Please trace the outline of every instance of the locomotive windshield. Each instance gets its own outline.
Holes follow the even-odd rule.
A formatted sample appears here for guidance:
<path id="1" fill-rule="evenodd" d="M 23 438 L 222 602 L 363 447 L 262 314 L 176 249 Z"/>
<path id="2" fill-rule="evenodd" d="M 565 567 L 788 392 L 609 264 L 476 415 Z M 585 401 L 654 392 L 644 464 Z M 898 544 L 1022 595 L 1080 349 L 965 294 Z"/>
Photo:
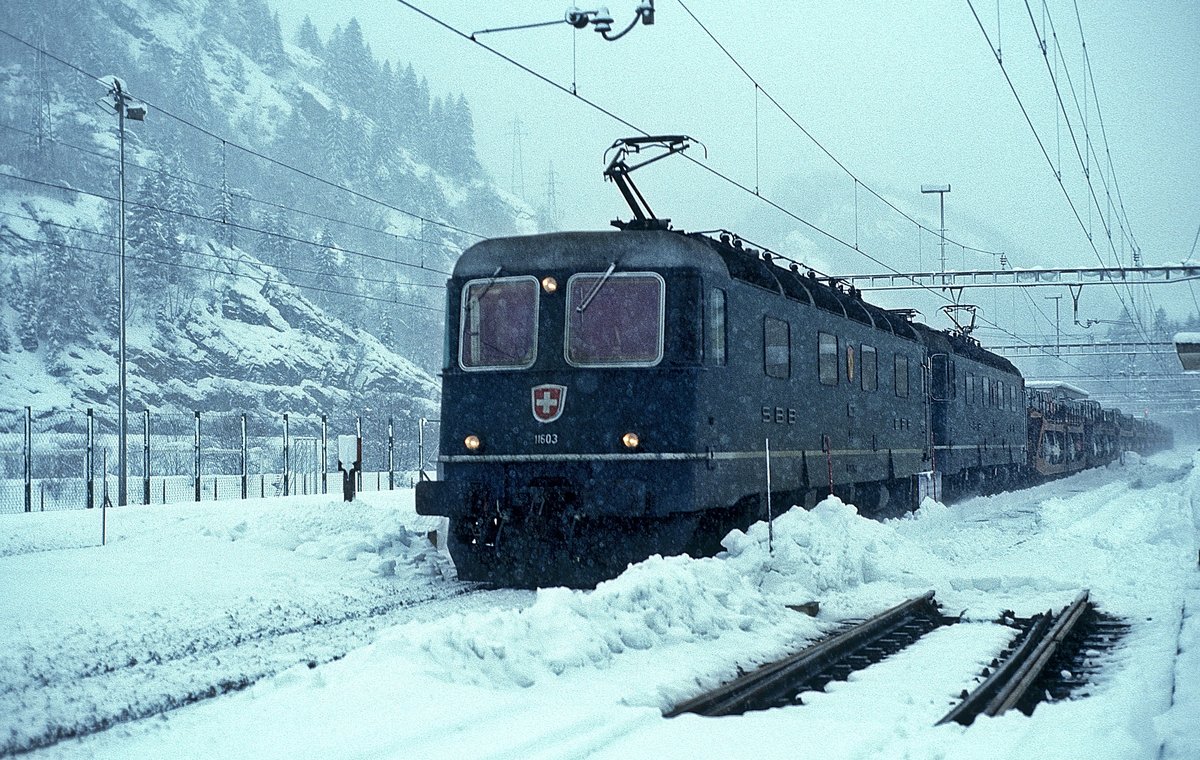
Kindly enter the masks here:
<path id="1" fill-rule="evenodd" d="M 578 366 L 649 366 L 659 363 L 663 353 L 664 295 L 664 280 L 656 273 L 586 273 L 573 275 L 568 282 L 566 345 L 566 358 L 570 364 Z"/>
<path id="2" fill-rule="evenodd" d="M 460 332 L 459 354 L 461 367 L 470 370 L 513 368 L 526 368 L 533 365 L 535 358 L 538 306 L 538 281 L 532 277 L 512 277 L 508 278 L 492 278 L 468 282 L 463 291 Z"/>

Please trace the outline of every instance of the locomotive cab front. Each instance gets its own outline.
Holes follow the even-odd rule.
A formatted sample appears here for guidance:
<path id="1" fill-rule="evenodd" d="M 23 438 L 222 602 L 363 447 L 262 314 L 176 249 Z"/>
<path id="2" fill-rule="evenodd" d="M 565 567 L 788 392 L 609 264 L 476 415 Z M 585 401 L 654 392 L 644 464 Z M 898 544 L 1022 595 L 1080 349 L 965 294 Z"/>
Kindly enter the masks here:
<path id="1" fill-rule="evenodd" d="M 517 586 L 559 582 L 587 586 L 652 553 L 687 550 L 693 525 L 674 512 L 695 504 L 697 451 L 694 403 L 697 373 L 703 369 L 702 281 L 725 276 L 718 261 L 696 255 L 695 248 L 677 233 L 648 231 L 612 233 L 565 233 L 483 241 L 462 254 L 448 286 L 446 359 L 443 373 L 439 481 L 417 484 L 417 512 L 450 517 L 449 545 L 461 579 L 492 579 Z"/>

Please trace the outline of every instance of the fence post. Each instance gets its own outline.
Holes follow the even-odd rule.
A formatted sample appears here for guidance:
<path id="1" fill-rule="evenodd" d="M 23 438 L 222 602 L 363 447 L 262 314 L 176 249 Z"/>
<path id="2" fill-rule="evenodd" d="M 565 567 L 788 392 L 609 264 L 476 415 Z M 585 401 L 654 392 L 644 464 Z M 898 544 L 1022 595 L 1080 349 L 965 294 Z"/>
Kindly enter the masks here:
<path id="1" fill-rule="evenodd" d="M 241 438 L 241 497 L 244 501 L 248 496 L 248 455 L 247 432 L 247 417 L 245 413 L 242 413 L 240 418 Z"/>
<path id="2" fill-rule="evenodd" d="M 87 421 L 85 465 L 86 469 L 86 509 L 94 509 L 94 412 L 92 408 L 88 408 L 86 413 Z"/>
<path id="3" fill-rule="evenodd" d="M 196 503 L 201 501 L 201 432 L 200 425 L 201 413 L 197 409 L 194 413 L 194 494 Z"/>
<path id="4" fill-rule="evenodd" d="M 321 494 L 327 494 L 327 471 L 328 473 L 327 458 L 328 449 L 327 440 L 328 435 L 327 426 L 327 415 L 321 414 L 321 448 L 320 457 L 321 479 Z"/>
<path id="5" fill-rule="evenodd" d="M 289 414 L 284 412 L 283 417 L 283 496 L 290 496 L 290 442 L 289 437 Z"/>
<path id="6" fill-rule="evenodd" d="M 394 489 L 394 433 L 393 418 L 389 416 L 388 423 L 388 461 L 389 491 Z"/>
<path id="7" fill-rule="evenodd" d="M 150 409 L 145 409 L 143 413 L 143 504 L 148 505 L 151 503 L 151 471 L 150 467 L 151 453 L 151 430 Z"/>
<path id="8" fill-rule="evenodd" d="M 362 451 L 362 422 L 361 415 L 356 415 L 356 436 L 358 440 L 360 456 Z M 359 468 L 356 477 L 356 492 L 362 492 L 362 473 L 366 462 L 360 461 Z M 365 459 L 365 455 L 360 458 Z"/>
<path id="9" fill-rule="evenodd" d="M 423 482 L 427 479 L 424 468 L 425 459 L 424 446 L 424 433 L 427 420 L 423 416 L 418 421 L 418 479 Z"/>
<path id="10" fill-rule="evenodd" d="M 23 467 L 24 471 L 24 512 L 32 512 L 32 421 L 31 406 L 25 407 L 24 432 Z"/>

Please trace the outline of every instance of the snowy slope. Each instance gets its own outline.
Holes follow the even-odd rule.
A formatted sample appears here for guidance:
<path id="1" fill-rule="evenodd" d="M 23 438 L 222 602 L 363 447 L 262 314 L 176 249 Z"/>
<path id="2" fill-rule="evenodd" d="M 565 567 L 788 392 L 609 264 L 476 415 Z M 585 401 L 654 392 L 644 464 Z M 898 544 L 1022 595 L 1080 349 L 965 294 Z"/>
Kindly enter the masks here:
<path id="1" fill-rule="evenodd" d="M 99 77 L 120 76 L 129 92 L 152 103 L 145 121 L 129 123 L 126 142 L 129 379 L 131 408 L 219 411 L 334 412 L 372 408 L 429 417 L 440 395 L 435 378 L 442 333 L 443 279 L 460 250 L 481 235 L 531 230 L 528 209 L 495 190 L 475 160 L 469 108 L 461 97 L 432 94 L 417 72 L 377 60 L 350 26 L 308 49 L 286 38 L 264 0 L 100 0 L 77 8 L 61 0 L 15 0 L 0 7 L 0 27 Z M 94 406 L 102 417 L 111 417 L 116 405 L 117 135 L 112 111 L 98 106 L 107 86 L 8 37 L 0 39 L 0 137 L 9 148 L 0 160 L 0 312 L 0 411 L 30 405 L 38 412 Z"/>
<path id="2" fill-rule="evenodd" d="M 477 592 L 446 600 L 461 585 L 443 579 L 444 560 L 418 535 L 431 526 L 411 513 L 411 493 L 379 494 L 366 504 L 344 505 L 312 498 L 110 511 L 115 541 L 96 548 L 96 513 L 0 516 L 0 610 L 14 624 L 1 630 L 0 736 L 16 737 L 153 704 L 153 684 L 166 694 L 188 682 L 208 684 L 221 664 L 201 657 L 157 680 L 151 667 L 141 681 L 123 675 L 122 661 L 152 646 L 156 653 L 253 636 L 277 642 L 279 676 L 263 678 L 245 691 L 53 746 L 40 754 L 57 757 L 704 758 L 712 757 L 1055 758 L 1195 758 L 1200 750 L 1200 597 L 1200 455 L 1169 453 L 1018 492 L 968 501 L 948 509 L 930 501 L 913 517 L 882 523 L 865 520 L 836 499 L 779 516 L 770 553 L 765 524 L 729 534 L 726 553 L 711 559 L 651 558 L 593 591 Z M 1109 655 L 1089 697 L 961 726 L 931 727 L 1010 635 L 990 621 L 1005 607 L 1025 615 L 1064 605 L 1084 586 L 1106 612 L 1125 618 L 1133 628 L 1123 646 Z M 967 622 L 930 634 L 908 650 L 806 699 L 805 706 L 723 719 L 661 718 L 662 709 L 821 634 L 838 620 L 867 615 L 929 589 Z M 413 600 L 412 617 L 346 636 L 330 663 L 330 642 L 275 638 L 278 626 L 306 618 L 344 617 L 399 597 Z M 116 669 L 110 690 L 90 688 L 89 670 Z M 816 620 L 793 612 L 785 605 L 816 599 L 822 604 Z M 262 664 L 238 672 L 262 675 Z"/>
<path id="3" fill-rule="evenodd" d="M 436 379 L 384 345 L 369 332 L 354 329 L 324 313 L 280 275 L 245 251 L 234 251 L 240 260 L 227 275 L 216 274 L 190 295 L 189 313 L 175 327 L 166 329 L 142 312 L 134 311 L 127 324 L 129 393 L 139 407 L 216 411 L 334 410 L 375 397 L 400 402 L 417 416 L 433 416 L 440 390 Z M 0 407 L 9 409 L 29 405 L 39 412 L 50 409 L 96 407 L 102 413 L 115 409 L 116 337 L 96 330 L 76 336 L 63 355 L 59 372 L 49 370 L 45 348 L 30 352 L 15 344 L 9 354 L 0 353 Z"/>

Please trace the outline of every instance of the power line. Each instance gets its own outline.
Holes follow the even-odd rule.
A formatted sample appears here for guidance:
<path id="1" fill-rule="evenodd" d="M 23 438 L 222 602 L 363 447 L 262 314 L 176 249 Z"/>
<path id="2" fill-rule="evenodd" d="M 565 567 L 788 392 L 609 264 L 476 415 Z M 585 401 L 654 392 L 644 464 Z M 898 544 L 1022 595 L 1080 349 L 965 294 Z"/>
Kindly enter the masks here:
<path id="1" fill-rule="evenodd" d="M 188 177 L 181 176 L 162 169 L 151 167 L 126 158 L 126 164 L 145 172 L 162 176 L 253 203 L 310 217 L 389 237 L 448 249 L 456 253 L 463 252 L 461 246 L 378 229 L 367 225 L 302 209 L 271 201 L 264 200 L 245 193 L 222 188 Z M 56 143 L 86 154 L 113 161 L 119 160 L 117 156 L 109 154 L 55 138 L 41 138 L 47 142 Z M 0 129 L 5 129 L 31 137 L 37 137 L 33 133 L 12 125 L 0 123 Z M 214 222 L 225 224 L 224 220 L 213 219 Z"/>
<path id="2" fill-rule="evenodd" d="M 263 286 L 274 284 L 282 286 L 391 304 L 441 314 L 442 309 L 357 293 L 337 290 L 279 280 L 272 281 L 270 277 L 258 278 L 249 274 L 235 272 L 228 269 L 223 270 L 143 256 L 127 255 L 129 260 L 140 261 L 175 268 L 218 274 L 247 280 Z M 61 243 L 54 243 L 42 240 L 31 239 L 14 232 L 13 236 L 18 240 L 33 245 L 39 245 L 50 248 L 56 247 L 115 258 L 120 255 L 114 252 Z M 243 260 L 235 260 L 239 263 L 250 266 L 250 262 Z M 190 252 L 203 255 L 195 251 Z"/>
<path id="3" fill-rule="evenodd" d="M 530 75 L 572 97 L 642 135 L 649 133 L 606 108 L 584 97 L 526 65 L 464 33 L 447 22 L 416 6 L 407 0 L 397 0 L 397 2 L 463 39 L 475 44 Z M 896 269 L 870 254 L 812 223 L 767 197 L 751 189 L 731 177 L 687 154 L 680 154 L 687 160 L 729 184 L 745 192 L 822 235 L 860 254 L 890 271 L 900 274 Z M 947 295 L 927 286 L 919 286 L 949 303 L 954 303 Z M 1013 334 L 993 322 L 983 319 L 1007 334 Z M 1071 363 L 1059 358 L 1063 363 L 1075 367 Z"/>
<path id="4" fill-rule="evenodd" d="M 1115 168 L 1113 164 L 1102 113 L 1100 109 L 1098 93 L 1094 78 L 1094 71 L 1090 63 L 1090 58 L 1085 41 L 1081 17 L 1077 0 L 1073 0 L 1074 7 L 1081 40 L 1087 74 L 1091 84 L 1093 100 L 1100 126 L 1106 157 L 1124 224 L 1122 232 L 1127 233 L 1132 246 L 1136 252 L 1140 250 L 1132 230 L 1124 204 Z M 1106 194 L 1108 192 L 1107 183 L 1105 183 Z M 1104 181 L 1104 174 L 1100 176 Z"/>
<path id="5" fill-rule="evenodd" d="M 363 283 L 396 286 L 422 287 L 444 289 L 444 284 L 411 282 L 369 277 L 339 272 L 330 272 L 308 269 L 300 267 L 262 262 L 276 270 L 338 278 Z M 117 235 L 23 215 L 0 209 L 0 215 L 6 216 L 45 225 L 113 240 L 118 239 Z M 154 244 L 155 249 L 197 255 L 228 262 L 239 263 L 245 262 L 244 258 L 221 256 L 214 251 L 210 252 L 175 246 Z"/>
<path id="6" fill-rule="evenodd" d="M 230 221 L 224 221 L 193 213 L 140 202 L 126 200 L 127 205 L 161 212 L 200 221 L 228 226 L 233 228 L 319 248 L 326 248 L 321 243 Z M 93 191 L 82 190 L 63 184 L 29 178 L 0 171 L 0 176 L 46 187 L 98 198 L 112 202 L 118 202 L 114 197 Z M 450 272 L 351 249 L 338 248 L 343 252 L 369 259 L 411 268 L 435 274 L 449 275 Z"/>
<path id="7" fill-rule="evenodd" d="M 688 7 L 682 0 L 676 1 L 692 19 L 754 86 L 764 96 L 798 129 L 840 169 L 868 192 L 905 219 L 923 230 L 937 235 L 948 243 L 973 252 L 995 256 L 1000 256 L 1004 252 L 992 251 L 968 246 L 941 235 L 938 231 L 926 227 L 913 217 L 895 205 L 866 183 L 853 172 L 827 148 L 764 88 L 761 84 L 737 59 L 728 49 Z"/>
<path id="8" fill-rule="evenodd" d="M 1104 266 L 1104 260 L 1065 185 L 1060 172 L 1054 170 L 1054 164 L 1042 139 L 997 50 L 992 44 L 991 38 L 976 10 L 972 0 L 966 0 L 987 43 L 994 56 L 1009 87 L 1048 164 L 1051 168 L 1069 206 L 1085 234 L 1092 249 L 1101 265 Z M 1135 310 L 1131 315 L 1143 339 L 1149 343 L 1149 337 L 1137 314 Z M 1120 292 L 1119 286 L 1114 283 L 1114 291 L 1127 313 L 1132 311 Z M 1062 105 L 1061 93 L 1055 83 L 1055 88 L 1060 103 L 1065 115 L 1065 109 Z M 1088 184 L 1094 197 L 1094 190 L 1089 180 Z M 1077 154 L 1079 154 L 1077 141 L 1076 143 Z M 1046 58 L 1044 49 L 1042 57 Z M 1111 234 L 1109 240 L 1111 246 Z"/>
<path id="9" fill-rule="evenodd" d="M 314 181 L 342 191 L 359 198 L 420 221 L 483 240 L 486 236 L 446 222 L 439 221 L 399 207 L 287 163 L 221 136 L 202 126 L 183 118 L 161 105 L 142 98 L 136 98 L 165 116 L 200 132 L 227 145 L 280 167 L 289 170 Z M 41 53 L 88 78 L 108 86 L 103 79 L 1 28 L 1 34 L 23 45 Z"/>

